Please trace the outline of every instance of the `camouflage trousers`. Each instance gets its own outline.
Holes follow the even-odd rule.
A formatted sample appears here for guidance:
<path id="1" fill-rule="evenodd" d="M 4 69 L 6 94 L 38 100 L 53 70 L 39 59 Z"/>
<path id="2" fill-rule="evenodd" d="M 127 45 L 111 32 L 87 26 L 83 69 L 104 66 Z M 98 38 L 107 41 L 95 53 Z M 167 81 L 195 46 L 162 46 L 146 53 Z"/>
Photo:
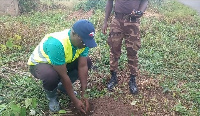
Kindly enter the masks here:
<path id="1" fill-rule="evenodd" d="M 122 40 L 123 40 L 124 38 L 126 47 L 128 60 L 128 66 L 131 74 L 136 75 L 138 75 L 138 58 L 137 53 L 141 46 L 140 34 L 139 25 L 139 21 L 130 22 L 130 21 L 122 19 L 118 19 L 114 18 L 111 23 L 110 27 L 110 31 L 108 39 L 108 44 L 110 47 L 110 70 L 116 72 L 118 69 L 118 61 L 120 57 L 121 53 Z"/>

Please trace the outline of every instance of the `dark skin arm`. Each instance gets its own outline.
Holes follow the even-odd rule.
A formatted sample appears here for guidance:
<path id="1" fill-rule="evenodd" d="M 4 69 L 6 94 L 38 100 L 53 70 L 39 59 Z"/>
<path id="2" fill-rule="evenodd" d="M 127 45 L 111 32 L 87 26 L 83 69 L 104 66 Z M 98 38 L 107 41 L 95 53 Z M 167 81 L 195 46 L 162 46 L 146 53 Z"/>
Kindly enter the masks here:
<path id="1" fill-rule="evenodd" d="M 107 0 L 106 8 L 105 15 L 104 23 L 102 29 L 102 33 L 105 34 L 106 34 L 107 29 L 107 25 L 108 19 L 110 16 L 110 14 L 113 8 L 113 0 Z"/>
<path id="2" fill-rule="evenodd" d="M 141 11 L 143 13 L 141 15 L 137 15 L 134 10 L 133 12 L 132 10 L 132 16 L 138 18 L 142 17 L 142 16 L 146 9 L 148 4 L 148 0 L 141 0 L 141 1 L 138 11 Z"/>
<path id="3" fill-rule="evenodd" d="M 64 86 L 66 91 L 67 91 L 67 93 L 72 101 L 75 105 L 75 107 L 79 110 L 84 113 L 86 113 L 84 109 L 85 106 L 84 105 L 82 101 L 80 100 L 75 96 L 71 81 L 68 75 L 67 76 L 67 71 L 66 64 L 62 65 L 53 65 L 54 69 L 57 71 L 61 78 L 61 82 L 62 82 Z"/>
<path id="4" fill-rule="evenodd" d="M 85 111 L 88 112 L 89 110 L 89 103 L 88 99 L 84 97 L 85 91 L 87 88 L 87 83 L 88 73 L 87 58 L 85 57 L 79 57 L 78 68 L 79 77 L 81 85 L 81 95 L 82 99 L 85 104 Z"/>
<path id="5" fill-rule="evenodd" d="M 84 94 L 87 87 L 87 81 L 88 73 L 87 58 L 85 57 L 80 57 L 79 60 L 78 65 L 78 69 L 79 77 L 81 84 L 81 96 L 84 97 Z"/>
<path id="6" fill-rule="evenodd" d="M 146 9 L 148 4 L 148 0 L 142 0 L 141 2 L 138 10 L 144 12 L 145 12 Z"/>

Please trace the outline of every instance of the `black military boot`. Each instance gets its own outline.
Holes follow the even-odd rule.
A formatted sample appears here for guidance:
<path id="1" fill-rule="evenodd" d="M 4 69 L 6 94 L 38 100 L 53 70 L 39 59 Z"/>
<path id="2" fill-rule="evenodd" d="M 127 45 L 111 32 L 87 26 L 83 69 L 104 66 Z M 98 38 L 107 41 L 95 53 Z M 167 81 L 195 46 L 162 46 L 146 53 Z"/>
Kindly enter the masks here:
<path id="1" fill-rule="evenodd" d="M 138 91 L 135 79 L 137 77 L 134 75 L 130 75 L 129 87 L 131 94 L 137 94 Z"/>
<path id="2" fill-rule="evenodd" d="M 112 90 L 117 83 L 118 83 L 117 77 L 116 73 L 117 74 L 116 72 L 112 71 L 111 72 L 111 77 L 110 81 L 109 81 L 107 86 L 108 90 Z"/>

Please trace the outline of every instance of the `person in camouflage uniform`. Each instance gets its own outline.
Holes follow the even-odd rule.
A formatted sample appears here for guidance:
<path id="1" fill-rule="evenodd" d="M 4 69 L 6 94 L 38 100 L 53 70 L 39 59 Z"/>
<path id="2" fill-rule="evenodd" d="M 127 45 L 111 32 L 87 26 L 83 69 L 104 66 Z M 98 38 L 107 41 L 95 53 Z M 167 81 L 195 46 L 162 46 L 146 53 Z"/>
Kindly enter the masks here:
<path id="1" fill-rule="evenodd" d="M 112 90 L 114 86 L 118 83 L 117 75 L 118 61 L 120 57 L 121 53 L 122 39 L 123 41 L 124 38 L 126 47 L 128 60 L 128 65 L 130 72 L 130 79 L 129 84 L 130 92 L 133 94 L 137 93 L 138 91 L 135 79 L 138 74 L 138 58 L 137 53 L 141 46 L 140 32 L 139 28 L 140 24 L 139 22 L 139 18 L 143 16 L 143 14 L 146 9 L 148 2 L 148 0 L 115 0 L 114 10 L 115 17 L 112 20 L 110 27 L 110 31 L 108 39 L 108 44 L 110 47 L 110 66 L 111 78 L 107 85 L 108 89 L 108 90 Z M 113 6 L 113 2 L 114 0 L 108 0 L 106 6 L 106 11 L 105 18 L 102 30 L 103 33 L 106 34 L 107 26 L 108 19 L 112 10 Z"/>

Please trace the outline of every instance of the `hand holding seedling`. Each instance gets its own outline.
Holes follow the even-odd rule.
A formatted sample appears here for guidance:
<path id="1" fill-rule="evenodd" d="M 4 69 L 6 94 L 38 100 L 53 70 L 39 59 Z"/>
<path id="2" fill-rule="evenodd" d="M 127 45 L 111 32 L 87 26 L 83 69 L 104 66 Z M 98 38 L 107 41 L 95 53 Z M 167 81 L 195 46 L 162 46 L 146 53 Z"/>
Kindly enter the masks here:
<path id="1" fill-rule="evenodd" d="M 86 114 L 84 102 L 80 101 L 82 100 L 77 99 L 76 102 L 74 102 L 76 108 L 83 113 Z"/>
<path id="2" fill-rule="evenodd" d="M 84 104 L 84 109 L 85 113 L 88 113 L 89 111 L 90 105 L 89 104 L 89 100 L 86 98 L 84 98 L 81 100 Z"/>

